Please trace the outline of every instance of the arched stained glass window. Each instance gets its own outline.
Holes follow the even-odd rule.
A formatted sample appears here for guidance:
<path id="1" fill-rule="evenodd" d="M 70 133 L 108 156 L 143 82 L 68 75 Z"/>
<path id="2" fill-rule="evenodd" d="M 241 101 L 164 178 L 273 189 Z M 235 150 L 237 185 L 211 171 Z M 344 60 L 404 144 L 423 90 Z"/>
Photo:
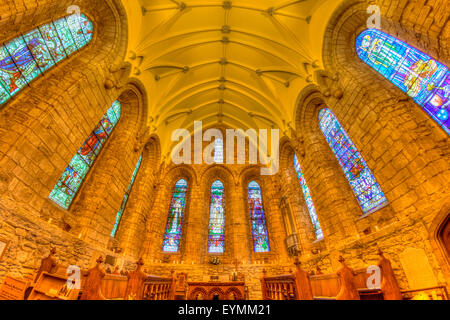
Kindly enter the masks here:
<path id="1" fill-rule="evenodd" d="M 332 112 L 327 108 L 321 110 L 319 114 L 319 125 L 327 141 L 334 153 L 349 182 L 352 189 L 364 213 L 370 213 L 385 205 L 387 201 L 381 188 L 361 155 L 353 143 Z"/>
<path id="2" fill-rule="evenodd" d="M 253 181 L 248 184 L 248 197 L 250 213 L 251 225 L 253 240 L 254 252 L 270 252 L 268 233 L 264 211 L 263 207 L 262 194 L 261 189 L 258 183 Z"/>
<path id="3" fill-rule="evenodd" d="M 118 227 L 119 225 L 128 200 L 133 186 L 141 164 L 142 160 L 142 155 L 141 155 L 135 167 L 135 169 L 132 175 L 131 180 L 126 191 L 120 208 L 116 216 L 116 220 L 115 224 L 111 233 L 111 237 L 115 237 L 117 232 Z"/>
<path id="4" fill-rule="evenodd" d="M 70 206 L 75 196 L 83 181 L 103 147 L 119 120 L 121 115 L 121 105 L 119 101 L 115 101 L 102 118 L 93 131 L 81 147 L 73 158 L 50 194 L 49 198 L 64 209 L 69 209 Z"/>
<path id="5" fill-rule="evenodd" d="M 323 239 L 323 234 L 313 202 L 311 197 L 310 192 L 302 172 L 300 164 L 298 160 L 297 155 L 294 155 L 294 167 L 298 177 L 303 192 L 304 198 L 308 208 L 312 223 L 315 234 L 317 239 Z"/>
<path id="6" fill-rule="evenodd" d="M 180 179 L 175 185 L 169 211 L 167 224 L 163 241 L 163 252 L 177 252 L 181 241 L 182 227 L 185 208 L 186 202 L 187 183 L 184 179 Z"/>
<path id="7" fill-rule="evenodd" d="M 224 253 L 224 239 L 225 217 L 224 189 L 224 186 L 221 181 L 218 180 L 213 183 L 211 187 L 211 200 L 210 207 L 209 228 L 208 251 L 210 253 Z"/>
<path id="8" fill-rule="evenodd" d="M 8 100 L 26 86 L 34 79 L 42 74 L 57 63 L 88 44 L 92 40 L 93 34 L 93 24 L 84 14 L 68 16 L 41 26 L 34 29 L 26 34 L 19 36 L 0 47 L 0 105 L 4 104 Z"/>
<path id="9" fill-rule="evenodd" d="M 215 141 L 214 158 L 214 162 L 217 163 L 223 163 L 223 139 L 219 138 L 216 138 Z"/>
<path id="10" fill-rule="evenodd" d="M 375 29 L 369 29 L 364 31 L 357 37 L 356 46 L 358 56 L 366 63 L 377 71 L 411 97 L 450 135 L 450 121 L 449 117 L 450 109 L 450 73 L 448 67 L 431 58 L 427 55 L 405 43 L 387 34 Z"/>

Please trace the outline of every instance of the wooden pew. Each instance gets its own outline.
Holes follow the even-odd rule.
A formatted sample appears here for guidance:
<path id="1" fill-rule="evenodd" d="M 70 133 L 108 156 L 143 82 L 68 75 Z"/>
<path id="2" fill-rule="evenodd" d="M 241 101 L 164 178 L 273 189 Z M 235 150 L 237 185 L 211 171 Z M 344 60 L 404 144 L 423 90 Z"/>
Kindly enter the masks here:
<path id="1" fill-rule="evenodd" d="M 100 289 L 105 299 L 110 300 L 114 300 L 123 299 L 126 297 L 125 293 L 127 288 L 128 280 L 126 276 L 107 274 L 102 280 Z"/>

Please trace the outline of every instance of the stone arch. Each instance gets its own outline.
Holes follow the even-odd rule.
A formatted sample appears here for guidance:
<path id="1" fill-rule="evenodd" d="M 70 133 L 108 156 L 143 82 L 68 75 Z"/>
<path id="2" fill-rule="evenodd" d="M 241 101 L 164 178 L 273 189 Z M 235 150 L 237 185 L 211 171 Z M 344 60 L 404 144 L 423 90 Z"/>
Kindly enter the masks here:
<path id="1" fill-rule="evenodd" d="M 295 124 L 297 135 L 304 141 L 304 148 L 308 151 L 303 158 L 299 158 L 303 173 L 308 184 L 325 238 L 326 242 L 328 237 L 335 237 L 340 238 L 356 236 L 357 232 L 354 225 L 354 220 L 361 216 L 361 212 L 346 178 L 319 127 L 319 111 L 327 106 L 324 97 L 317 86 L 311 85 L 300 92 L 297 102 L 297 106 Z M 348 223 L 348 227 L 343 226 Z M 333 214 L 329 211 L 332 210 Z"/>
<path id="2" fill-rule="evenodd" d="M 444 161 L 437 165 L 436 160 L 448 151 L 448 135 L 409 97 L 389 81 L 358 58 L 355 48 L 355 40 L 359 33 L 366 29 L 367 13 L 367 1 L 353 0 L 344 2 L 335 12 L 329 21 L 325 34 L 323 53 L 325 72 L 342 85 L 343 94 L 340 100 L 332 96 L 322 98 L 327 106 L 332 110 L 355 144 L 375 176 L 389 202 L 388 206 L 361 219 L 352 219 L 347 222 L 353 224 L 360 234 L 371 232 L 380 228 L 414 216 L 422 216 L 424 211 L 431 221 L 439 213 L 447 198 L 448 182 L 443 179 L 450 166 Z M 439 1 L 429 2 L 431 10 L 425 14 L 430 25 L 426 26 L 421 19 L 417 20 L 416 7 L 408 2 L 394 4 L 389 10 L 382 10 L 382 31 L 407 43 L 445 64 L 449 60 L 448 38 L 442 36 L 445 25 L 436 21 L 440 18 Z M 353 204 L 349 204 L 349 211 L 354 213 Z M 429 33 L 430 28 L 437 31 L 433 34 Z M 417 204 L 423 202 L 423 206 Z"/>
<path id="3" fill-rule="evenodd" d="M 430 240 L 432 248 L 441 268 L 444 277 L 447 281 L 450 281 L 450 252 L 448 246 L 448 230 L 448 226 L 450 222 L 450 203 L 446 202 L 442 207 L 431 223 L 429 229 L 429 234 L 428 239 Z M 447 236 L 444 240 L 444 231 L 447 235 Z"/>
<path id="4" fill-rule="evenodd" d="M 231 294 L 233 294 L 235 298 L 234 300 L 244 300 L 244 298 L 240 291 L 236 288 L 230 288 L 224 293 L 225 300 L 230 300 L 229 298 Z"/>
<path id="5" fill-rule="evenodd" d="M 148 213 L 153 209 L 154 202 L 157 192 L 158 169 L 160 158 L 160 144 L 158 135 L 152 135 L 143 148 L 142 153 L 142 163 L 135 181 L 132 192 L 128 200 L 127 207 L 123 214 L 121 223 L 116 236 L 117 246 L 122 249 L 122 253 L 129 256 L 132 256 L 137 259 L 142 248 L 141 248 L 145 239 L 145 228 Z"/>
<path id="6" fill-rule="evenodd" d="M 142 246 L 140 255 L 145 257 L 147 260 L 152 259 L 162 259 L 165 257 L 170 256 L 181 261 L 186 255 L 187 246 L 188 226 L 190 222 L 190 213 L 195 204 L 195 189 L 198 185 L 198 179 L 195 170 L 190 166 L 186 165 L 172 166 L 166 169 L 162 164 L 161 172 L 158 176 L 158 181 L 155 185 L 157 189 L 153 206 L 151 211 L 147 213 L 146 224 L 146 231 L 145 239 Z M 175 184 L 181 179 L 187 180 L 188 188 L 186 194 L 186 205 L 183 220 L 183 225 L 179 249 L 177 253 L 166 253 L 162 251 L 163 237 L 164 237 L 168 214 Z"/>
<path id="7" fill-rule="evenodd" d="M 280 175 L 282 191 L 282 196 L 280 206 L 283 215 L 292 220 L 291 225 L 298 240 L 301 252 L 304 249 L 309 248 L 316 239 L 308 209 L 306 205 L 301 186 L 296 172 L 294 166 L 294 156 L 297 154 L 294 149 L 290 141 L 287 141 L 281 145 L 280 158 Z M 302 158 L 297 155 L 299 161 L 302 163 Z"/>
<path id="8" fill-rule="evenodd" d="M 113 226 L 124 195 L 140 155 L 133 150 L 136 135 L 145 122 L 146 118 L 146 106 L 144 98 L 145 94 L 134 83 L 130 83 L 122 89 L 117 99 L 122 104 L 122 115 L 115 129 L 106 143 L 87 176 L 83 185 L 75 198 L 72 206 L 63 218 L 65 222 L 74 226 L 73 233 L 81 234 L 81 238 L 90 241 L 99 238 L 100 233 L 103 238 L 102 245 L 106 245 L 109 240 L 109 235 Z"/>
<path id="9" fill-rule="evenodd" d="M 211 289 L 210 289 L 208 293 L 208 300 L 213 300 L 216 294 L 217 296 L 218 294 L 219 300 L 225 300 L 225 293 L 221 288 L 215 287 Z"/>
<path id="10" fill-rule="evenodd" d="M 188 300 L 198 300 L 198 296 L 201 295 L 202 295 L 203 299 L 201 300 L 205 300 L 208 296 L 208 295 L 207 291 L 203 288 L 195 288 L 191 293 L 188 298 Z"/>
<path id="11" fill-rule="evenodd" d="M 13 210 L 18 214 L 34 215 L 59 226 L 67 231 L 71 228 L 72 232 L 76 232 L 78 220 L 72 213 L 72 209 L 67 212 L 49 202 L 47 197 L 69 162 L 111 104 L 121 93 L 116 89 L 107 91 L 103 85 L 110 65 L 123 59 L 126 48 L 127 26 L 122 19 L 126 13 L 119 0 L 70 1 L 66 0 L 56 2 L 45 0 L 28 4 L 26 9 L 12 6 L 0 22 L 1 30 L 0 39 L 4 42 L 36 27 L 67 15 L 66 10 L 71 4 L 79 5 L 81 9 L 93 22 L 96 28 L 94 39 L 86 47 L 54 66 L 11 99 L 0 110 L 0 130 L 7 128 L 7 134 L 3 137 L 10 142 L 7 148 L 2 148 L 6 153 L 9 164 L 7 171 L 15 169 L 21 173 L 21 181 L 27 181 L 19 186 L 24 192 L 16 192 L 9 187 L 14 179 L 12 174 L 4 170 L 4 165 L 0 171 L 2 191 L 11 189 L 11 194 L 1 192 L 3 196 L 14 199 L 17 204 Z M 16 152 L 11 151 L 20 150 L 21 157 L 20 162 Z M 14 23 L 19 15 L 22 23 Z M 38 167 L 35 159 L 41 159 Z M 98 70 L 107 70 L 101 74 Z"/>
<path id="12" fill-rule="evenodd" d="M 281 186 L 280 181 L 273 176 L 262 176 L 260 172 L 260 166 L 248 166 L 241 172 L 240 179 L 240 191 L 242 195 L 246 222 L 247 226 L 249 254 L 251 261 L 269 262 L 273 259 L 279 258 L 283 260 L 287 258 L 287 252 L 284 243 L 286 236 L 286 232 L 281 212 L 279 206 Z M 266 225 L 268 233 L 270 252 L 260 253 L 254 252 L 253 236 L 252 231 L 248 198 L 248 186 L 251 181 L 257 182 L 261 189 L 264 212 L 266 220 Z"/>

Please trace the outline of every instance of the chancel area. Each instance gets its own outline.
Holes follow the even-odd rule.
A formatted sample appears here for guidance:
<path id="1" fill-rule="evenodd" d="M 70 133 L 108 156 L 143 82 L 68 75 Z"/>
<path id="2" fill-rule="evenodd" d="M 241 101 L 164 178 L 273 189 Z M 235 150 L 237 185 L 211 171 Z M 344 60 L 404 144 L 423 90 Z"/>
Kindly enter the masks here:
<path id="1" fill-rule="evenodd" d="M 0 300 L 447 300 L 450 287 L 450 71 L 450 9 L 448 0 L 408 1 L 370 0 L 44 0 L 36 1 L 0 0 Z"/>

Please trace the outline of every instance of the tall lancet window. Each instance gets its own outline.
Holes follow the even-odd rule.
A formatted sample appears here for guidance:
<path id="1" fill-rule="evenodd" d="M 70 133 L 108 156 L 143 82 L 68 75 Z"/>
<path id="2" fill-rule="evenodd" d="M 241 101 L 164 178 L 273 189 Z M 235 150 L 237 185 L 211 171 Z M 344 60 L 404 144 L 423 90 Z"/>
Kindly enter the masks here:
<path id="1" fill-rule="evenodd" d="M 251 225 L 253 240 L 254 252 L 270 252 L 268 233 L 264 211 L 263 207 L 262 194 L 261 189 L 258 183 L 253 181 L 248 184 L 248 197 L 250 213 Z"/>
<path id="2" fill-rule="evenodd" d="M 169 211 L 167 224 L 163 241 L 163 252 L 178 252 L 181 239 L 183 220 L 186 203 L 186 196 L 188 184 L 185 179 L 180 179 L 175 185 Z"/>
<path id="3" fill-rule="evenodd" d="M 334 153 L 349 182 L 352 189 L 364 213 L 370 213 L 387 204 L 387 200 L 381 188 L 361 155 L 353 143 L 332 112 L 327 108 L 321 110 L 319 114 L 319 125 L 327 141 Z"/>
<path id="4" fill-rule="evenodd" d="M 222 181 L 217 180 L 212 184 L 211 189 L 211 199 L 210 208 L 209 227 L 208 250 L 209 253 L 224 253 L 224 243 L 225 215 L 224 188 Z"/>
<path id="5" fill-rule="evenodd" d="M 116 216 L 116 220 L 115 224 L 111 233 L 111 237 L 115 237 L 117 232 L 118 227 L 122 218 L 123 214 L 133 186 L 141 164 L 142 160 L 142 155 L 141 155 L 135 167 L 135 169 L 132 175 L 131 180 L 126 191 L 120 208 Z"/>
<path id="6" fill-rule="evenodd" d="M 450 121 L 449 117 L 450 109 L 450 73 L 448 67 L 433 59 L 429 56 L 401 41 L 387 34 L 375 29 L 369 29 L 364 31 L 357 37 L 356 46 L 358 56 L 366 63 L 377 71 L 411 97 L 419 105 L 450 135 Z"/>
<path id="7" fill-rule="evenodd" d="M 105 114 L 92 132 L 73 158 L 50 194 L 49 198 L 64 209 L 69 209 L 72 202 L 83 181 L 106 142 L 110 136 L 121 116 L 121 105 L 119 101 L 115 101 Z"/>
<path id="8" fill-rule="evenodd" d="M 311 197 L 310 192 L 302 172 L 300 164 L 298 160 L 297 155 L 294 155 L 294 167 L 296 171 L 303 193 L 304 197 L 311 219 L 314 231 L 317 239 L 323 239 L 323 234 L 313 202 Z"/>
<path id="9" fill-rule="evenodd" d="M 52 22 L 45 24 L 17 37 L 0 47 L 0 106 L 3 104 L 25 87 L 29 85 L 31 81 L 43 74 L 49 69 L 59 62 L 85 46 L 92 40 L 93 34 L 93 24 L 84 14 L 67 16 Z"/>
<path id="10" fill-rule="evenodd" d="M 219 164 L 223 163 L 223 139 L 219 138 L 217 138 L 215 139 L 214 158 L 214 162 Z"/>

